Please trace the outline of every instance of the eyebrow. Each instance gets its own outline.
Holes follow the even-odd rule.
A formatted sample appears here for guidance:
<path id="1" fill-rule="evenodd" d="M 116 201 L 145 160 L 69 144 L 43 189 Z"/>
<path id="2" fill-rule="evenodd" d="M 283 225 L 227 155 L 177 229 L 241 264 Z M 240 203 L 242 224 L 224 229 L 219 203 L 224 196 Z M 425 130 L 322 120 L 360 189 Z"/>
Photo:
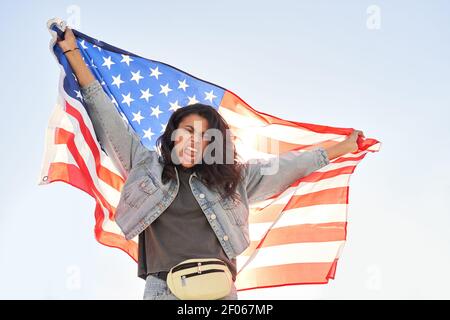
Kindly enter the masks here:
<path id="1" fill-rule="evenodd" d="M 185 127 L 193 130 L 195 128 L 190 125 L 186 125 Z M 203 133 L 207 132 L 205 131 L 207 130 L 203 131 L 201 132 Z"/>

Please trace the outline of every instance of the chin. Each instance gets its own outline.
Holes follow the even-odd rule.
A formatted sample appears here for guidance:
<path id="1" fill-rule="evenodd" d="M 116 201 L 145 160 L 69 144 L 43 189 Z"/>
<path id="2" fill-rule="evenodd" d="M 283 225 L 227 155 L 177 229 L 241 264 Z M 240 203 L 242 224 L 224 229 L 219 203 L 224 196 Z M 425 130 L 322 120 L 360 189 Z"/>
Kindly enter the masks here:
<path id="1" fill-rule="evenodd" d="M 181 167 L 182 166 L 186 168 L 190 168 L 194 166 L 196 164 L 194 163 L 181 163 Z"/>

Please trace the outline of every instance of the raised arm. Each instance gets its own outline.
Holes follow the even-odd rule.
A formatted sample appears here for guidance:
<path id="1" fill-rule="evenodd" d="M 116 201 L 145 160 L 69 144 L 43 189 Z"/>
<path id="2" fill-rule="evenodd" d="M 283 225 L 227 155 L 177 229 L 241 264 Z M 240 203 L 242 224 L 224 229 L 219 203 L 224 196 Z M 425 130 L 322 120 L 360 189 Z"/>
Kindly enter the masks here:
<path id="1" fill-rule="evenodd" d="M 141 144 L 140 138 L 134 131 L 122 118 L 115 106 L 107 95 L 98 81 L 93 75 L 83 60 L 79 50 L 73 50 L 66 53 L 66 57 L 74 72 L 79 84 L 86 108 L 93 125 L 97 138 L 105 151 L 111 157 L 123 176 L 127 176 L 132 167 L 148 152 L 153 152 Z M 77 44 L 75 36 L 70 28 L 66 28 L 64 40 L 57 42 L 63 51 L 76 48 Z"/>
<path id="2" fill-rule="evenodd" d="M 329 164 L 330 160 L 345 154 L 356 151 L 358 148 L 356 142 L 358 135 L 364 136 L 362 131 L 355 130 L 347 139 L 328 148 L 318 147 L 314 149 L 306 151 L 301 151 L 295 150 L 282 153 L 278 157 L 270 159 L 270 161 L 259 159 L 246 163 L 245 172 L 245 181 L 247 196 L 250 202 L 265 200 L 282 191 L 297 180 Z"/>

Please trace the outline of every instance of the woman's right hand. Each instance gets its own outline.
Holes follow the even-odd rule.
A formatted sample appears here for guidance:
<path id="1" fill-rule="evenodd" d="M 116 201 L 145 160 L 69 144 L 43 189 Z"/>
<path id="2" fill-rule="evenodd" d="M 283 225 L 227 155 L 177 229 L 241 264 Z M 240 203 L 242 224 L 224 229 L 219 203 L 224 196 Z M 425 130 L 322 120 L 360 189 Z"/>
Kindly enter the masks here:
<path id="1" fill-rule="evenodd" d="M 66 29 L 64 33 L 64 40 L 62 40 L 58 38 L 57 43 L 63 51 L 69 50 L 73 49 L 77 47 L 77 44 L 75 36 L 73 33 L 73 31 L 68 27 L 66 27 Z"/>
<path id="2" fill-rule="evenodd" d="M 96 79 L 84 61 L 79 49 L 77 50 L 68 52 L 65 56 L 70 64 L 77 79 L 80 87 L 86 86 Z M 60 39 L 57 40 L 57 43 L 63 51 L 72 50 L 78 47 L 76 38 L 72 30 L 67 26 L 64 35 L 64 40 Z"/>

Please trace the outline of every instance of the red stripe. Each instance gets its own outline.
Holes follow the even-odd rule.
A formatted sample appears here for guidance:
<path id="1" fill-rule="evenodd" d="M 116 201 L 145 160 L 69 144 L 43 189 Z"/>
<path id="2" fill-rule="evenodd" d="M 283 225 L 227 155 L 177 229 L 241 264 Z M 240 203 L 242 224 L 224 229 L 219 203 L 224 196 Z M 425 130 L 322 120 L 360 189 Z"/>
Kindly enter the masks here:
<path id="1" fill-rule="evenodd" d="M 335 274 L 337 259 L 335 261 L 326 263 L 302 263 L 286 264 L 273 266 L 269 266 L 240 271 L 237 276 L 235 284 L 239 291 L 261 288 L 267 288 L 285 285 L 314 284 L 323 284 L 328 283 L 329 279 L 333 279 Z"/>
<path id="2" fill-rule="evenodd" d="M 120 192 L 124 183 L 124 179 L 118 175 L 101 165 L 100 157 L 100 153 L 96 143 L 80 112 L 66 101 L 66 112 L 74 117 L 78 121 L 80 130 L 94 157 L 97 176 L 106 183 Z M 98 201 L 95 212 L 96 221 L 95 232 L 96 238 L 99 242 L 108 246 L 120 248 L 128 254 L 137 262 L 138 254 L 137 244 L 131 240 L 126 240 L 124 236 L 102 230 L 102 226 L 104 219 L 104 213 Z M 115 208 L 109 205 L 109 204 L 99 191 L 101 198 L 101 203 L 106 204 L 105 207 L 109 212 L 110 218 L 113 222 Z M 92 188 L 96 190 L 95 186 L 92 182 Z M 87 171 L 89 177 L 89 171 Z"/>
<path id="3" fill-rule="evenodd" d="M 295 143 L 292 143 L 281 140 L 276 139 L 269 136 L 258 133 L 252 132 L 251 134 L 252 138 L 243 140 L 246 147 L 251 148 L 257 151 L 275 155 L 293 150 L 310 150 L 319 147 L 328 148 L 335 145 L 340 142 L 329 140 L 324 140 L 317 144 L 311 145 Z M 241 136 L 245 137 L 248 136 L 248 129 L 244 129 L 236 127 L 229 123 L 229 126 L 234 136 L 236 136 L 238 140 Z"/>
<path id="4" fill-rule="evenodd" d="M 271 204 L 264 208 L 260 209 L 254 209 L 252 208 L 249 213 L 249 223 L 261 223 L 274 222 L 276 218 L 277 219 L 279 215 L 283 210 L 286 204 Z"/>
<path id="5" fill-rule="evenodd" d="M 62 181 L 68 183 L 73 186 L 82 190 L 89 194 L 89 195 L 94 196 L 90 188 L 86 183 L 84 176 L 76 165 L 59 162 L 52 162 L 48 170 L 48 177 L 46 181 L 49 183 L 57 181 Z"/>
<path id="6" fill-rule="evenodd" d="M 340 135 L 346 135 L 350 134 L 353 130 L 353 128 L 343 128 L 326 126 L 315 124 L 304 123 L 282 119 L 278 117 L 256 110 L 246 103 L 231 91 L 227 90 L 225 92 L 220 105 L 228 109 L 237 113 L 266 123 L 267 124 L 277 124 L 285 126 L 296 127 L 302 127 L 303 129 L 307 129 L 317 133 L 328 133 Z"/>
<path id="7" fill-rule="evenodd" d="M 100 203 L 96 200 L 95 220 L 96 220 L 94 231 L 97 241 L 104 245 L 111 247 L 115 247 L 122 250 L 128 254 L 133 260 L 138 261 L 138 246 L 134 240 L 126 240 L 124 236 L 106 231 L 102 229 L 104 219 L 104 215 Z M 85 176 L 79 168 L 72 164 L 55 162 L 50 165 L 47 182 L 50 183 L 57 181 L 61 181 L 69 184 L 86 192 L 94 198 L 96 198 L 92 190 L 90 185 L 86 183 Z"/>
<path id="8" fill-rule="evenodd" d="M 264 122 L 267 124 L 275 124 L 293 127 L 301 127 L 302 129 L 306 129 L 316 133 L 329 134 L 333 134 L 345 136 L 350 134 L 355 128 L 344 128 L 327 126 L 300 122 L 282 119 L 278 117 L 262 112 L 258 111 L 254 109 L 231 91 L 226 90 L 220 104 L 221 106 L 244 116 Z M 358 152 L 365 150 L 374 145 L 379 143 L 379 140 L 368 138 L 362 139 L 360 136 L 357 141 L 358 145 Z M 328 141 L 324 144 L 329 144 L 333 142 Z M 323 145 L 325 142 L 321 142 L 322 143 L 315 146 Z M 375 152 L 370 150 L 368 151 Z"/>
<path id="9" fill-rule="evenodd" d="M 114 216 L 115 208 L 110 205 L 103 196 L 97 189 L 94 184 L 92 178 L 83 158 L 80 153 L 79 153 L 74 140 L 75 136 L 74 134 L 61 128 L 56 128 L 55 133 L 55 144 L 66 144 L 74 159 L 82 173 L 85 178 L 85 182 L 87 186 L 91 189 L 94 196 L 97 200 L 101 202 L 104 207 L 107 208 L 110 214 L 110 219 L 114 221 Z"/>
<path id="10" fill-rule="evenodd" d="M 266 236 L 259 240 L 251 241 L 250 245 L 242 255 L 248 256 L 253 253 L 256 249 L 293 243 L 321 242 L 334 241 L 341 241 L 346 239 L 346 230 L 347 222 L 332 222 L 328 223 L 308 224 L 301 224 L 270 229 Z"/>
<path id="11" fill-rule="evenodd" d="M 124 183 L 124 179 L 120 176 L 111 171 L 107 168 L 103 167 L 100 160 L 100 153 L 96 143 L 89 129 L 86 125 L 82 116 L 80 112 L 66 101 L 66 112 L 72 116 L 78 121 L 80 130 L 83 136 L 85 141 L 89 147 L 90 151 L 91 151 L 95 161 L 95 166 L 98 177 L 113 188 L 120 192 L 122 188 Z"/>
<path id="12" fill-rule="evenodd" d="M 249 223 L 266 223 L 275 221 L 284 210 L 294 209 L 316 205 L 327 204 L 348 204 L 348 186 L 342 187 L 331 188 L 315 192 L 308 193 L 303 195 L 294 195 L 289 199 L 287 204 L 271 204 L 264 208 L 260 209 L 251 209 L 249 215 Z"/>
<path id="13" fill-rule="evenodd" d="M 329 204 L 347 204 L 346 200 L 348 192 L 349 187 L 347 186 L 345 187 L 340 187 L 332 188 L 310 193 L 303 195 L 294 195 L 289 201 L 285 209 L 286 210 L 297 208 L 305 207 L 314 205 Z"/>
<path id="14" fill-rule="evenodd" d="M 103 244 L 111 247 L 115 247 L 120 249 L 127 253 L 133 260 L 138 261 L 138 246 L 136 242 L 132 239 L 128 240 L 123 236 L 118 234 L 113 233 L 103 230 L 102 226 L 104 219 L 104 214 L 102 209 L 99 203 L 97 202 L 95 213 L 96 222 L 95 229 L 95 234 L 96 238 L 99 242 Z"/>
<path id="15" fill-rule="evenodd" d="M 338 175 L 345 174 L 349 175 L 349 174 L 353 173 L 355 169 L 357 164 L 353 164 L 347 166 L 321 172 L 322 171 L 315 171 L 306 176 L 302 177 L 291 184 L 290 187 L 296 187 L 302 182 L 317 182 L 323 179 L 327 179 L 337 177 Z M 286 190 L 277 193 L 268 199 L 275 199 Z M 334 161 L 334 160 L 329 163 L 338 163 L 344 161 Z"/>

